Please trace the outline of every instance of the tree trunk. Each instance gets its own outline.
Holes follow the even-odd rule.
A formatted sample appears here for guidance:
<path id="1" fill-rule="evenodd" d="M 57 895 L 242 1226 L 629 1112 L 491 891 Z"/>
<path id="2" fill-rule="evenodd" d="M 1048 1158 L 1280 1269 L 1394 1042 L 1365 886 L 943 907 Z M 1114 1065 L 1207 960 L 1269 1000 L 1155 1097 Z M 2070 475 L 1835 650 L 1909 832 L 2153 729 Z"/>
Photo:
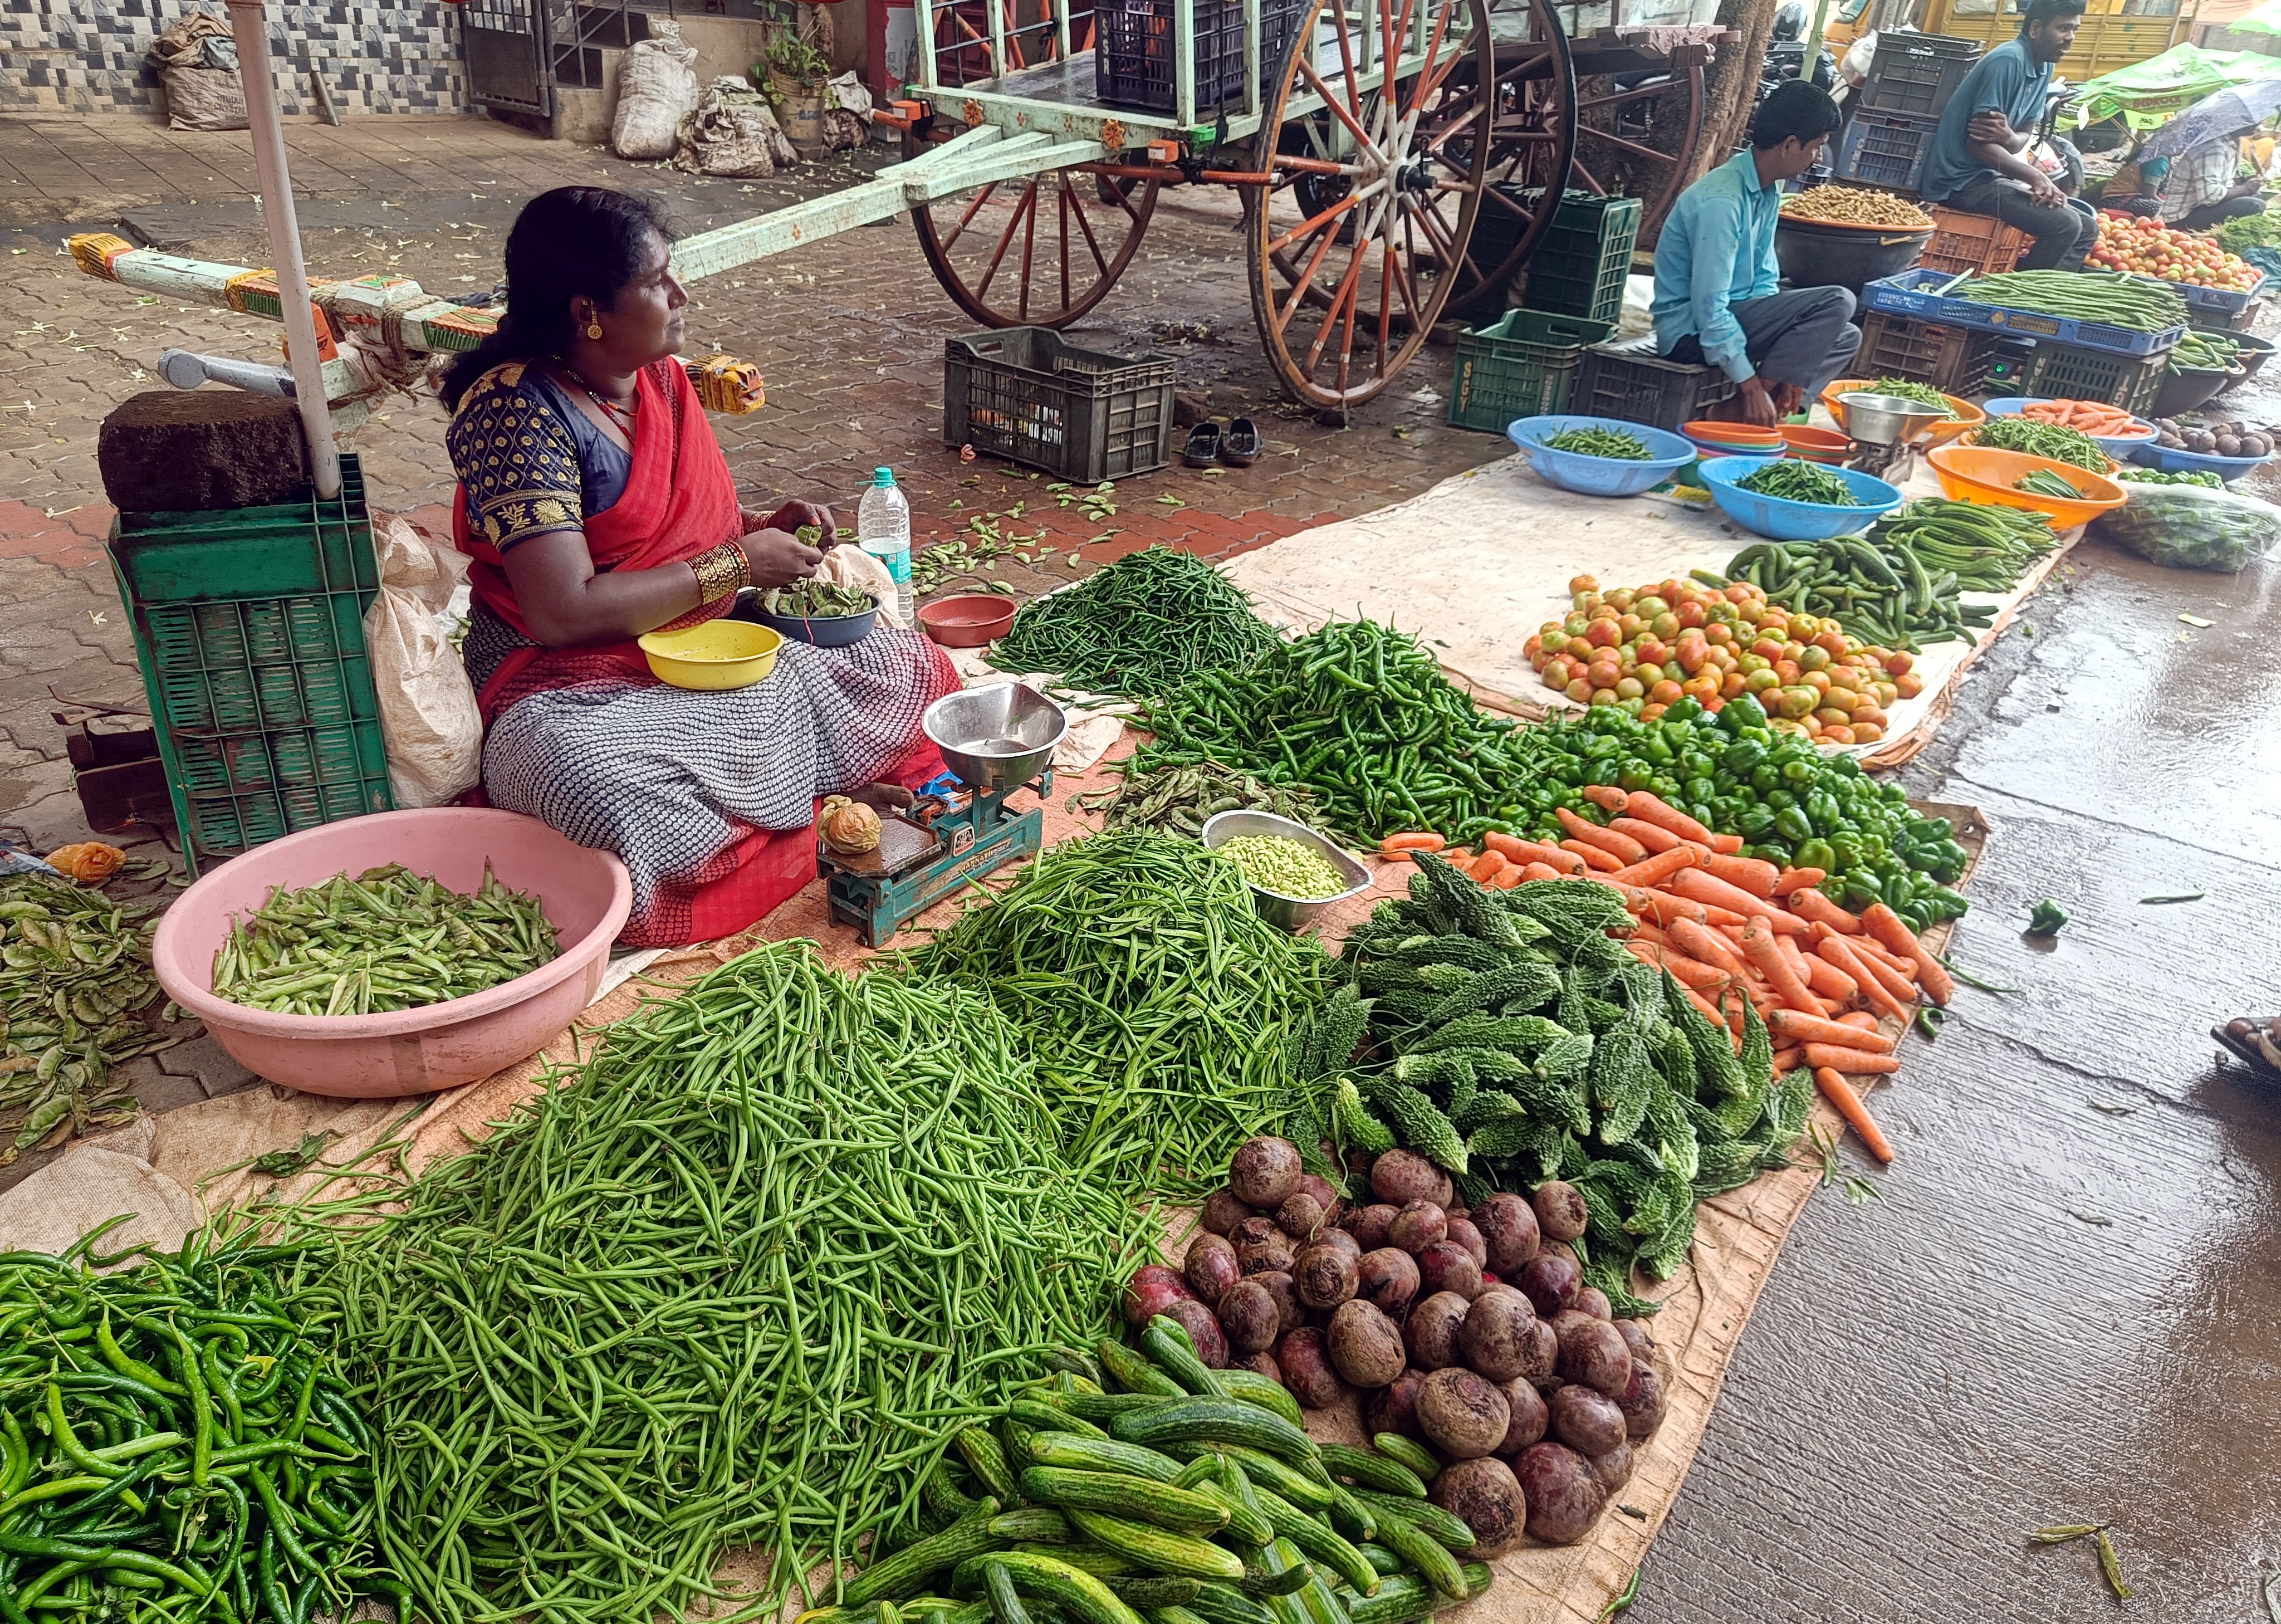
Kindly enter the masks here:
<path id="1" fill-rule="evenodd" d="M 1700 135 L 1689 177 L 1689 184 L 1725 160 L 1746 137 L 1760 72 L 1770 42 L 1775 6 L 1771 0 L 1721 0 L 1715 20 L 1740 37 L 1722 46 L 1705 73 L 1705 107 Z"/>

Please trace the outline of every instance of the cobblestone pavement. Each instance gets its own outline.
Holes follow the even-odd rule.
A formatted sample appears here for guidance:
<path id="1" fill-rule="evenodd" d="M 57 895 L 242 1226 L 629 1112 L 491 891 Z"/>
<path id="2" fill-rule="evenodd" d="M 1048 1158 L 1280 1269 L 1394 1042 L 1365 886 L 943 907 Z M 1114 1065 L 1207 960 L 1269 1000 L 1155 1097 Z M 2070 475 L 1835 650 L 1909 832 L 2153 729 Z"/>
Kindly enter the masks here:
<path id="1" fill-rule="evenodd" d="M 769 407 L 746 417 L 713 419 L 740 483 L 754 500 L 799 493 L 853 504 L 874 465 L 892 463 L 912 494 L 916 543 L 973 533 L 970 522 L 1056 551 L 1034 571 L 1008 558 L 995 576 L 1027 596 L 1143 544 L 1165 540 L 1214 557 L 1402 499 L 1499 453 L 1503 442 L 1442 425 L 1450 352 L 1428 349 L 1401 388 L 1336 429 L 1287 407 L 1261 360 L 1239 260 L 1239 214 L 1230 193 L 1193 188 L 1164 196 L 1139 257 L 1116 292 L 1071 336 L 1093 346 L 1175 357 L 1183 391 L 1208 391 L 1213 414 L 1256 417 L 1271 452 L 1248 471 L 1171 469 L 1123 484 L 1115 517 L 1091 522 L 1042 494 L 1051 477 L 986 458 L 967 464 L 940 441 L 944 338 L 974 327 L 937 288 L 906 223 L 861 230 L 692 286 L 692 353 L 716 347 L 758 361 L 769 379 Z M 151 369 L 166 346 L 266 360 L 279 354 L 275 324 L 159 299 L 81 275 L 62 245 L 73 231 L 112 231 L 172 253 L 258 267 L 270 263 L 244 133 L 187 134 L 127 122 L 0 120 L 0 835 L 43 851 L 85 834 L 55 713 L 58 697 L 138 707 L 143 702 L 128 627 L 102 549 L 112 518 L 96 471 L 96 435 L 102 418 L 130 392 L 165 386 Z M 499 278 L 503 239 L 523 200 L 555 185 L 599 184 L 661 190 L 684 229 L 702 230 L 850 183 L 894 156 L 886 147 L 827 159 L 763 182 L 710 181 L 545 139 L 481 118 L 393 118 L 290 125 L 287 138 L 305 257 L 313 275 L 404 275 L 447 297 L 487 292 Z M 373 505 L 442 530 L 452 483 L 438 406 L 405 397 L 355 435 Z M 206 1040 L 135 1063 L 139 1097 L 156 1110 L 252 1081 Z"/>

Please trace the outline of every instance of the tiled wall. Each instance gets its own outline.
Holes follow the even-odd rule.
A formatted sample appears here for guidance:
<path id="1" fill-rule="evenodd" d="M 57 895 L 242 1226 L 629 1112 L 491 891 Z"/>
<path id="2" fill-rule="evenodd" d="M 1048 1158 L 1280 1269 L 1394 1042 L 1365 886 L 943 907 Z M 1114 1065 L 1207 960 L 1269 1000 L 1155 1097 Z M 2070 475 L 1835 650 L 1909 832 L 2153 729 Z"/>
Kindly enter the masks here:
<path id="1" fill-rule="evenodd" d="M 464 77 L 454 6 L 434 0 L 369 0 L 367 4 L 274 4 L 268 11 L 280 106 L 288 112 L 315 110 L 311 73 L 325 73 L 335 102 L 344 112 L 437 112 L 464 109 Z M 192 0 L 0 0 L 0 112 L 58 112 L 157 116 L 164 110 L 163 83 L 149 53 L 153 40 L 190 10 L 224 11 L 218 0 L 201 7 Z"/>

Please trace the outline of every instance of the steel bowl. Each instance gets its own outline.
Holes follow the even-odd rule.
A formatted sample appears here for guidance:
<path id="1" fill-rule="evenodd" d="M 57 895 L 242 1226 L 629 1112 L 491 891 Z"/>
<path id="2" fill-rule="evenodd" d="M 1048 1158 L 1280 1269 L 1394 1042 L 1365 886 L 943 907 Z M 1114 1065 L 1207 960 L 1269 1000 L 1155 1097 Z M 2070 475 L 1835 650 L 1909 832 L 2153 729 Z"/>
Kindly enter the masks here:
<path id="1" fill-rule="evenodd" d="M 1205 821 L 1199 836 L 1204 847 L 1213 850 L 1230 839 L 1245 835 L 1274 835 L 1287 838 L 1320 852 L 1348 880 L 1348 888 L 1332 896 L 1314 899 L 1290 898 L 1251 884 L 1256 908 L 1263 918 L 1286 931 L 1295 932 L 1305 927 L 1332 904 L 1349 899 L 1372 888 L 1372 875 L 1362 863 L 1331 839 L 1303 824 L 1267 813 L 1247 810 L 1231 810 L 1215 815 Z"/>
<path id="2" fill-rule="evenodd" d="M 968 786 L 983 792 L 1016 788 L 1036 778 L 1069 729 L 1063 709 L 1027 684 L 1009 681 L 963 689 L 934 701 L 923 715 L 923 731 L 939 751 L 951 772 Z"/>
<path id="3" fill-rule="evenodd" d="M 1947 420 L 1949 414 L 1919 401 L 1867 391 L 1852 391 L 1838 397 L 1845 409 L 1844 431 L 1857 442 L 1881 445 L 1909 442 L 1933 424 Z"/>

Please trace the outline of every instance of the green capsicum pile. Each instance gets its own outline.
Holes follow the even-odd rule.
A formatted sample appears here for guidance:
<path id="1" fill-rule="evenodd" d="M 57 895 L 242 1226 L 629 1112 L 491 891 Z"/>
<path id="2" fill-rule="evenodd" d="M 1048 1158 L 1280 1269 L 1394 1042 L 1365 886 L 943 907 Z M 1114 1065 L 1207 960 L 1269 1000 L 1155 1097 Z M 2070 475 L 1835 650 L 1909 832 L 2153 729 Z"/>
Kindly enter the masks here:
<path id="1" fill-rule="evenodd" d="M 1877 785 L 1847 755 L 1827 756 L 1802 736 L 1774 731 L 1755 699 L 1746 695 L 1728 700 L 1715 716 L 1689 697 L 1669 707 L 1657 721 L 1644 723 L 1612 707 L 1597 707 L 1574 720 L 1553 720 L 1520 736 L 1535 754 L 1528 834 L 1558 841 L 1555 806 L 1599 821 L 1581 790 L 1598 785 L 1649 790 L 1712 828 L 1744 837 L 1745 854 L 1787 866 L 1821 868 L 1829 874 L 1821 889 L 1851 909 L 1882 900 L 1916 930 L 1964 914 L 1968 903 L 1952 887 L 1968 859 L 1947 820 L 1916 816 L 1898 785 Z"/>

